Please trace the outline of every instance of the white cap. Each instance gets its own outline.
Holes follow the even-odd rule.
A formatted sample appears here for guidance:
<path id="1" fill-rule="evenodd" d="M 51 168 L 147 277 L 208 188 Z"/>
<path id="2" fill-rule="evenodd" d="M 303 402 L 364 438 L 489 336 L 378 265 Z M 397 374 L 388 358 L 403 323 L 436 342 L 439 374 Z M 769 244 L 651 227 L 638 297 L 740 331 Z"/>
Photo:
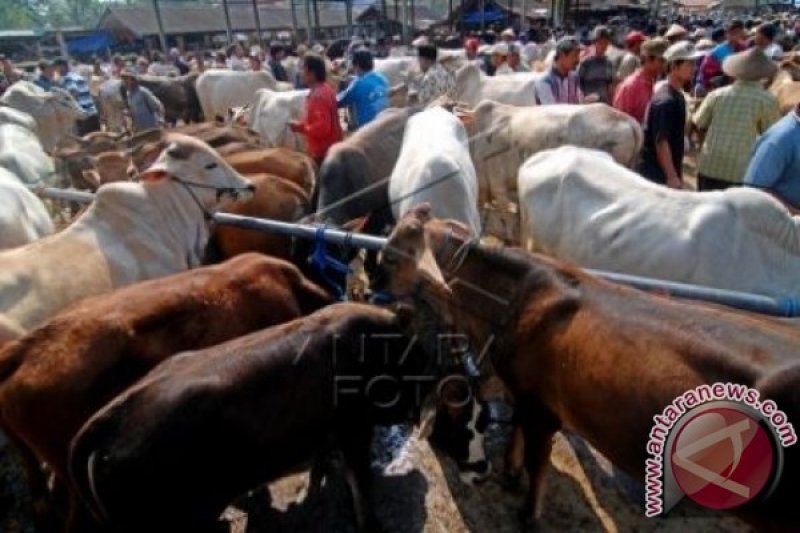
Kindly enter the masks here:
<path id="1" fill-rule="evenodd" d="M 506 56 L 509 54 L 509 48 L 507 44 L 503 43 L 496 43 L 492 48 L 492 54 L 497 54 L 501 55 Z"/>

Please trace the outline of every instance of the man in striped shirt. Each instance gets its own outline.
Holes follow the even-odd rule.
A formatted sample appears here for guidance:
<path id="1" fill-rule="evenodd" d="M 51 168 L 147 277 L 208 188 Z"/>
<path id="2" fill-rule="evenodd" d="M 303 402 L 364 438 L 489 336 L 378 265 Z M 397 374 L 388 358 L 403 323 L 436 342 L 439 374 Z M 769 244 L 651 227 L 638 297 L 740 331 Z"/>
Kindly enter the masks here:
<path id="1" fill-rule="evenodd" d="M 76 100 L 87 115 L 87 118 L 77 121 L 76 126 L 76 131 L 77 135 L 82 136 L 101 129 L 99 117 L 94 101 L 91 95 L 89 86 L 85 79 L 79 74 L 71 69 L 67 60 L 63 58 L 58 58 L 53 62 L 60 75 L 60 83 L 63 89 L 67 90 Z"/>

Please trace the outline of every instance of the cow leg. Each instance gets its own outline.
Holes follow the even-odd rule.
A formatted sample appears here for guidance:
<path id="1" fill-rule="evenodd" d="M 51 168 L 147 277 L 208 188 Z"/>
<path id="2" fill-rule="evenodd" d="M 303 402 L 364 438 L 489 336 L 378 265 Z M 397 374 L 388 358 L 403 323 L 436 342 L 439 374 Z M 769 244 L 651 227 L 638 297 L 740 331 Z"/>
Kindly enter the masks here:
<path id="1" fill-rule="evenodd" d="M 524 446 L 524 461 L 529 480 L 529 492 L 521 516 L 523 527 L 527 530 L 535 530 L 541 511 L 540 506 L 548 464 L 552 448 L 553 437 L 560 427 L 560 421 L 537 399 L 528 399 L 517 405 L 519 415 L 518 420 L 523 432 Z"/>
<path id="2" fill-rule="evenodd" d="M 519 488 L 525 459 L 524 450 L 525 441 L 522 427 L 517 422 L 515 413 L 511 439 L 506 450 L 504 464 L 504 470 L 502 478 L 502 486 L 507 490 L 515 490 Z"/>
<path id="3" fill-rule="evenodd" d="M 350 430 L 342 444 L 342 449 L 345 459 L 345 475 L 352 495 L 356 520 L 357 529 L 361 532 L 378 532 L 383 531 L 374 512 L 372 494 L 373 476 L 370 464 L 370 450 L 372 438 L 372 427 L 354 428 Z"/>

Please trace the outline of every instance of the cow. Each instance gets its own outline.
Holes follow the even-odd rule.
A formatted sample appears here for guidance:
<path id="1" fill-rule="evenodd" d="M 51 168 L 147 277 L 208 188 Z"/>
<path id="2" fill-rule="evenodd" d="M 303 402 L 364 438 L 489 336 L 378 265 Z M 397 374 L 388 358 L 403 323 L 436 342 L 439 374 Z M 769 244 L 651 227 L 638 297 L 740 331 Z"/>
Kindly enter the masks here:
<path id="1" fill-rule="evenodd" d="M 374 120 L 345 139 L 330 148 L 320 168 L 318 175 L 318 188 L 315 218 L 320 222 L 339 225 L 369 214 L 381 214 L 383 219 L 378 230 L 393 221 L 388 202 L 388 183 L 403 144 L 403 134 L 408 120 L 416 111 L 408 108 L 400 109 L 390 108 L 380 113 Z"/>
<path id="2" fill-rule="evenodd" d="M 50 91 L 45 91 L 32 83 L 24 80 L 11 85 L 0 98 L 0 104 L 8 106 L 31 115 L 36 123 L 36 133 L 45 151 L 49 153 L 53 152 L 60 141 L 72 132 L 77 120 L 86 118 L 86 114 L 71 95 L 66 91 L 59 88 L 54 88 Z"/>
<path id="3" fill-rule="evenodd" d="M 474 107 L 484 100 L 491 100 L 503 104 L 518 106 L 537 106 L 535 83 L 541 74 L 529 73 L 519 73 L 503 76 L 487 76 L 481 72 L 477 65 L 468 64 L 461 67 L 455 74 L 456 86 L 453 98 L 460 104 L 465 104 L 470 107 Z"/>
<path id="4" fill-rule="evenodd" d="M 453 114 L 440 107 L 435 107 L 418 113 L 409 118 L 405 130 L 402 147 L 389 182 L 389 199 L 395 219 L 399 219 L 414 205 L 427 202 L 433 204 L 436 216 L 455 219 L 467 225 L 474 235 L 480 235 L 482 226 L 478 209 L 478 185 L 474 167 L 470 158 L 469 145 L 465 128 Z"/>
<path id="5" fill-rule="evenodd" d="M 24 185 L 19 181 L 17 177 L 0 166 L 0 250 L 18 247 L 31 243 L 54 232 L 54 225 L 43 203 Z"/>
<path id="6" fill-rule="evenodd" d="M 233 203 L 221 211 L 228 213 L 287 222 L 296 222 L 310 212 L 310 195 L 292 182 L 271 174 L 254 174 L 246 173 L 247 177 L 255 186 L 254 196 L 248 200 Z M 284 235 L 221 225 L 215 225 L 209 243 L 209 248 L 219 256 L 215 259 L 227 259 L 246 252 L 256 252 L 285 259 L 291 259 L 293 255 L 292 237 Z"/>
<path id="7" fill-rule="evenodd" d="M 245 105 L 250 102 L 254 93 L 260 89 L 278 89 L 279 85 L 271 74 L 265 71 L 253 72 L 244 72 L 225 70 L 214 69 L 203 72 L 197 79 L 196 84 L 197 94 L 205 120 L 213 120 L 217 117 L 225 119 L 229 108 Z"/>
<path id="8" fill-rule="evenodd" d="M 792 76 L 791 69 L 797 66 L 785 65 L 780 69 L 770 85 L 769 90 L 777 99 L 779 103 L 780 109 L 783 114 L 790 112 L 800 103 L 800 82 Z"/>
<path id="9" fill-rule="evenodd" d="M 16 446 L 24 460 L 40 521 L 45 518 L 48 503 L 40 462 L 47 463 L 60 489 L 66 488 L 69 443 L 85 421 L 117 394 L 163 360 L 181 351 L 207 347 L 276 324 L 292 320 L 330 303 L 331 299 L 324 291 L 304 278 L 294 266 L 283 261 L 247 253 L 219 266 L 206 267 L 140 283 L 76 303 L 24 337 L 5 346 L 0 353 L 0 426 Z"/>
<path id="10" fill-rule="evenodd" d="M 767 193 L 754 189 L 737 189 L 699 194 L 689 191 L 670 190 L 652 183 L 617 163 L 607 153 L 568 146 L 542 152 L 528 159 L 520 169 L 518 184 L 523 246 L 585 267 L 773 296 L 800 295 L 800 220 Z M 642 235 L 647 235 L 647 246 L 642 246 Z M 665 216 L 665 213 L 680 213 L 680 216 Z"/>
<path id="11" fill-rule="evenodd" d="M 100 86 L 97 100 L 99 104 L 98 109 L 105 123 L 107 130 L 115 132 L 121 132 L 127 130 L 124 113 L 127 106 L 122 92 L 123 86 L 121 79 L 112 79 L 106 81 Z"/>
<path id="12" fill-rule="evenodd" d="M 268 89 L 259 89 L 253 98 L 248 121 L 248 127 L 259 135 L 265 146 L 272 147 L 285 147 L 301 151 L 305 151 L 304 137 L 290 130 L 289 121 L 302 119 L 305 113 L 308 90 L 276 91 Z"/>
<path id="13" fill-rule="evenodd" d="M 166 122 L 174 125 L 179 119 L 185 123 L 200 122 L 203 117 L 196 87 L 196 82 L 200 74 L 195 72 L 178 77 L 142 76 L 138 78 L 141 85 L 149 89 L 159 100 L 164 105 Z"/>
<path id="14" fill-rule="evenodd" d="M 222 156 L 226 162 L 241 174 L 272 174 L 280 177 L 298 186 L 309 198 L 315 190 L 316 180 L 316 170 L 312 159 L 307 155 L 284 148 L 267 148 L 241 151 Z"/>
<path id="15" fill-rule="evenodd" d="M 230 143 L 241 142 L 261 144 L 259 137 L 255 132 L 244 128 L 233 126 L 226 126 L 220 123 L 213 122 L 209 123 L 207 122 L 177 127 L 170 131 L 180 133 L 194 137 L 204 142 L 213 148 L 216 148 Z"/>
<path id="16" fill-rule="evenodd" d="M 13 108 L 0 108 L 0 163 L 0 167 L 8 171 L 22 183 L 33 186 L 56 183 L 55 169 L 52 160 L 45 152 L 37 134 L 38 128 L 33 118 L 27 113 L 19 111 Z"/>
<path id="17" fill-rule="evenodd" d="M 188 137 L 175 134 L 170 137 L 170 144 L 155 163 L 140 175 L 140 183 L 111 183 L 100 188 L 92 205 L 71 225 L 59 233 L 26 246 L 0 253 L 0 316 L 8 331 L 0 331 L 0 342 L 28 331 L 74 301 L 147 279 L 161 277 L 201 265 L 207 241 L 210 212 L 241 196 L 246 197 L 252 193 L 252 184 L 236 172 L 206 145 Z"/>
<path id="18" fill-rule="evenodd" d="M 361 304 L 347 303 L 330 306 L 311 315 L 204 350 L 182 353 L 167 360 L 93 416 L 83 427 L 71 446 L 70 470 L 77 487 L 99 521 L 119 531 L 212 531 L 218 516 L 231 501 L 249 489 L 304 469 L 316 458 L 334 449 L 340 449 L 356 482 L 351 485 L 360 530 L 379 528 L 368 502 L 372 477 L 369 452 L 373 425 L 423 420 L 420 434 L 426 437 L 435 421 L 427 417 L 438 409 L 438 418 L 456 417 L 466 425 L 471 446 L 448 447 L 445 451 L 464 454 L 454 457 L 470 472 L 489 473 L 478 426 L 486 427 L 485 407 L 473 399 L 459 374 L 450 374 L 424 349 L 425 343 L 410 341 L 402 335 L 406 328 L 402 318 L 388 310 Z M 412 384 L 405 376 L 422 376 L 424 385 Z M 436 396 L 452 398 L 445 408 Z"/>
<path id="19" fill-rule="evenodd" d="M 619 162 L 627 166 L 634 166 L 643 143 L 643 135 L 640 125 L 626 114 L 603 104 L 576 106 L 566 104 L 528 107 L 515 107 L 484 100 L 466 118 L 470 135 L 470 150 L 479 180 L 479 207 L 491 203 L 502 212 L 494 222 L 492 233 L 506 240 L 513 240 L 517 220 L 510 207 L 516 200 L 517 171 L 527 158 L 540 151 L 568 144 L 607 151 Z"/>
<path id="20" fill-rule="evenodd" d="M 430 206 L 419 206 L 398 223 L 382 255 L 383 273 L 375 287 L 430 305 L 477 349 L 490 355 L 484 367 L 492 367 L 514 397 L 516 418 L 524 435 L 524 462 L 530 482 L 525 511 L 526 521 L 535 523 L 541 513 L 543 483 L 554 434 L 561 429 L 577 433 L 624 471 L 644 482 L 648 453 L 661 454 L 647 445 L 656 416 L 681 395 L 700 386 L 727 382 L 755 388 L 761 400 L 772 399 L 786 416 L 781 423 L 800 421 L 800 366 L 797 356 L 800 334 L 795 324 L 711 305 L 683 303 L 600 280 L 575 268 L 542 255 L 531 255 L 521 250 L 481 245 L 460 222 L 430 219 Z M 796 480 L 800 472 L 800 460 L 796 446 L 783 449 L 783 472 L 773 491 L 733 511 L 759 528 L 794 531 L 800 527 L 800 510 L 796 503 Z M 794 431 L 781 433 L 788 443 L 798 440 Z"/>

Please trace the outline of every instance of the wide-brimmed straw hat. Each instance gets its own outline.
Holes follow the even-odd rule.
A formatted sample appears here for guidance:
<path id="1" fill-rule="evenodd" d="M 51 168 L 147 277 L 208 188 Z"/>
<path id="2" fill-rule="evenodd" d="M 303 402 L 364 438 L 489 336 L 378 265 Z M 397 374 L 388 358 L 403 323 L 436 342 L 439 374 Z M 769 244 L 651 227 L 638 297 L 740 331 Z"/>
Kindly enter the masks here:
<path id="1" fill-rule="evenodd" d="M 688 36 L 688 31 L 682 26 L 678 24 L 672 24 L 664 35 L 665 38 L 670 39 Z"/>
<path id="2" fill-rule="evenodd" d="M 723 61 L 722 69 L 724 73 L 731 77 L 744 81 L 757 81 L 773 77 L 777 72 L 778 67 L 774 62 L 765 55 L 761 49 L 755 47 L 746 51 L 735 54 L 728 57 Z"/>

